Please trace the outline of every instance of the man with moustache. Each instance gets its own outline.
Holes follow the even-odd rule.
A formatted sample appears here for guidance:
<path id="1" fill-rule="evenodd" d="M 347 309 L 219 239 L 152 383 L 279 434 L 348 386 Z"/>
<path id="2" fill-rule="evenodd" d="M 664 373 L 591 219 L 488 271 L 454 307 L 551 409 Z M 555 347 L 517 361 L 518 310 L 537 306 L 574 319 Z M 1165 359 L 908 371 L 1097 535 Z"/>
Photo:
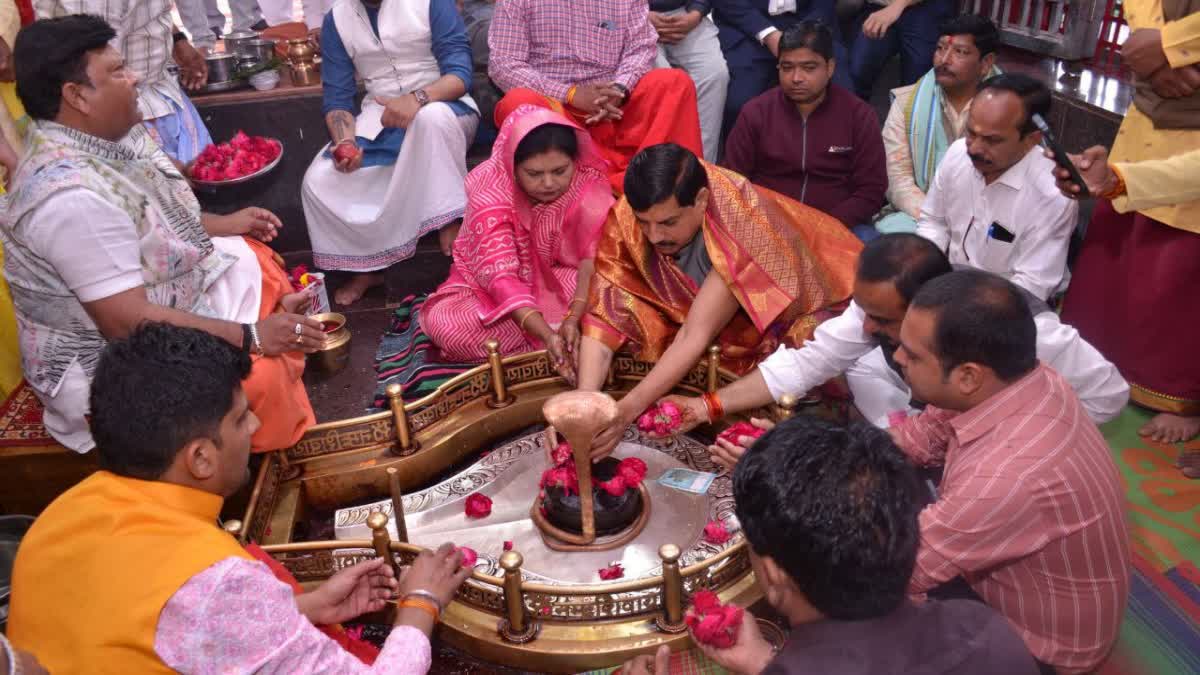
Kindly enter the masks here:
<path id="1" fill-rule="evenodd" d="M 880 232 L 913 232 L 923 202 L 939 165 L 951 143 L 963 137 L 970 105 L 982 81 L 1001 72 L 995 65 L 1000 39 L 999 30 L 989 18 L 974 14 L 966 14 L 946 20 L 939 27 L 939 38 L 933 58 L 933 67 L 917 83 L 891 90 L 892 103 L 882 131 L 888 178 L 887 205 L 875 225 Z"/>
<path id="2" fill-rule="evenodd" d="M 839 64 L 834 60 L 834 34 L 823 23 L 806 21 L 785 30 L 779 41 L 778 66 L 780 84 L 746 103 L 727 141 L 724 165 L 754 182 L 835 217 L 866 242 L 877 234 L 870 223 L 874 215 L 884 203 L 887 181 L 884 151 L 877 117 L 871 106 L 843 87 L 829 82 Z"/>
<path id="3" fill-rule="evenodd" d="M 911 403 L 912 394 L 894 361 L 901 323 L 914 296 L 924 283 L 952 272 L 947 257 L 926 239 L 910 233 L 885 234 L 865 246 L 858 262 L 852 303 L 844 313 L 818 326 L 812 339 L 796 349 L 781 347 L 744 377 L 720 389 L 715 395 L 726 415 L 760 408 L 789 395 L 800 397 L 834 377 L 844 375 L 853 394 L 855 408 L 869 423 L 885 428 L 917 412 Z M 1115 418 L 1129 399 L 1129 387 L 1116 368 L 1044 303 L 1027 296 L 1037 329 L 1037 358 L 1055 368 L 1074 389 L 1090 418 L 1098 424 Z M 669 396 L 684 412 L 685 421 L 677 433 L 684 433 L 702 422 L 713 422 L 700 398 Z M 732 469 L 745 450 L 741 445 L 719 441 L 709 449 L 715 462 Z"/>
<path id="4" fill-rule="evenodd" d="M 1050 91 L 1040 82 L 1026 75 L 1006 74 L 986 79 L 971 105 L 964 138 L 951 145 L 938 168 L 918 218 L 917 232 L 945 250 L 952 264 L 968 266 L 999 274 L 1044 301 L 1065 288 L 1070 277 L 1066 266 L 1069 241 L 1078 220 L 1078 204 L 1058 191 L 1053 174 L 1054 161 L 1046 158 L 1038 147 L 1043 137 L 1031 121 L 1034 114 L 1047 118 L 1051 103 Z"/>
<path id="5" fill-rule="evenodd" d="M 782 343 L 796 345 L 810 337 L 817 325 L 850 296 L 854 264 L 862 245 L 836 220 L 788 198 L 757 187 L 738 174 L 701 162 L 693 152 L 675 144 L 660 144 L 642 151 L 630 162 L 625 178 L 625 196 L 611 210 L 596 252 L 588 306 L 583 321 L 578 370 L 579 389 L 598 392 L 604 384 L 615 352 L 624 348 L 641 361 L 655 364 L 645 378 L 619 402 L 617 420 L 597 437 L 592 452 L 598 457 L 612 452 L 629 423 L 677 384 L 715 341 L 722 346 L 722 366 L 742 374 Z"/>

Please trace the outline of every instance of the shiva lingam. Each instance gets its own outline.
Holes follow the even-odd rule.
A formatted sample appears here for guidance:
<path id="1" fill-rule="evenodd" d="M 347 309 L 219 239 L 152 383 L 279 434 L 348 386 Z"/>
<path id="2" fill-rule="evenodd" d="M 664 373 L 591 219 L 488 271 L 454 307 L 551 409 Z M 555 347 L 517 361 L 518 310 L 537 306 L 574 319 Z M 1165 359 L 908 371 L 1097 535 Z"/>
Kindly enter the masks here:
<path id="1" fill-rule="evenodd" d="M 620 547 L 634 539 L 645 527 L 650 515 L 650 497 L 644 485 L 628 486 L 618 495 L 599 488 L 598 483 L 611 480 L 617 473 L 618 461 L 610 456 L 593 465 L 589 453 L 594 438 L 614 421 L 618 415 L 616 403 L 611 396 L 598 392 L 570 391 L 553 396 L 542 406 L 543 416 L 549 424 L 545 437 L 546 448 L 558 447 L 558 433 L 562 434 L 570 448 L 578 485 L 577 491 L 570 486 L 549 486 L 536 498 L 531 511 L 531 518 L 548 548 L 559 551 L 599 551 Z"/>

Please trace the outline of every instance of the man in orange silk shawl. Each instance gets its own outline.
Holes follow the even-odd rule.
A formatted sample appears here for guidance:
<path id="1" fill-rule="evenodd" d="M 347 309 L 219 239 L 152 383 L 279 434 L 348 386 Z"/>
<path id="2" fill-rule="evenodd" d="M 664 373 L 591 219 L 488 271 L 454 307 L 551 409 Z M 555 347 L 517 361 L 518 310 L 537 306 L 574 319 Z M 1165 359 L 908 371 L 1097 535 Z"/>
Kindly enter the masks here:
<path id="1" fill-rule="evenodd" d="M 599 242 L 579 359 L 579 387 L 584 390 L 600 390 L 615 351 L 624 347 L 640 360 L 656 363 L 646 378 L 618 403 L 618 421 L 595 440 L 593 456 L 602 456 L 612 451 L 624 429 L 684 377 L 715 339 L 722 347 L 722 365 L 740 374 L 747 371 L 782 343 L 797 346 L 811 336 L 816 326 L 851 295 L 855 266 L 862 245 L 837 219 L 752 183 L 738 174 L 700 161 L 692 152 L 675 144 L 661 144 L 643 150 L 630 162 L 625 178 L 625 196 L 613 209 Z"/>

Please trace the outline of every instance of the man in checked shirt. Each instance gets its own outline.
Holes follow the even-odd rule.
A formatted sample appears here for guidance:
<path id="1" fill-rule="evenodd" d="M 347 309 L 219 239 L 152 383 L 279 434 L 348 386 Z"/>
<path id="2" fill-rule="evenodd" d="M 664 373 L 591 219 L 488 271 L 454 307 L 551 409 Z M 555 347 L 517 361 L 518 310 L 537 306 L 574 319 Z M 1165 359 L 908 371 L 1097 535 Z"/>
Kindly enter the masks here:
<path id="1" fill-rule="evenodd" d="M 506 94 L 495 108 L 495 122 L 499 128 L 508 114 L 524 103 L 549 108 L 569 115 L 587 127 L 610 165 L 610 178 L 614 189 L 620 193 L 628 161 L 643 148 L 662 143 L 675 143 L 703 157 L 696 90 L 687 72 L 671 68 L 653 69 L 659 36 L 649 19 L 649 6 L 646 0 L 596 0 L 587 4 L 562 0 L 505 0 L 496 4 L 489 34 L 489 75 Z"/>

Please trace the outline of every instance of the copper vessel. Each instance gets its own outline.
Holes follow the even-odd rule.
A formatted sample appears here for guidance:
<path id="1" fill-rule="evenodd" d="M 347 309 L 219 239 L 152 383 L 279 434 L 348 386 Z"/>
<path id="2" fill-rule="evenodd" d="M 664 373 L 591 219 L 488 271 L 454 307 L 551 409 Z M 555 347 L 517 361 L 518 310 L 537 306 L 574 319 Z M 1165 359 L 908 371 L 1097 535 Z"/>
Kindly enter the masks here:
<path id="1" fill-rule="evenodd" d="M 295 86 L 306 86 L 320 83 L 320 73 L 315 62 L 316 50 L 309 39 L 305 38 L 287 40 L 287 58 L 291 71 L 292 81 Z"/>

